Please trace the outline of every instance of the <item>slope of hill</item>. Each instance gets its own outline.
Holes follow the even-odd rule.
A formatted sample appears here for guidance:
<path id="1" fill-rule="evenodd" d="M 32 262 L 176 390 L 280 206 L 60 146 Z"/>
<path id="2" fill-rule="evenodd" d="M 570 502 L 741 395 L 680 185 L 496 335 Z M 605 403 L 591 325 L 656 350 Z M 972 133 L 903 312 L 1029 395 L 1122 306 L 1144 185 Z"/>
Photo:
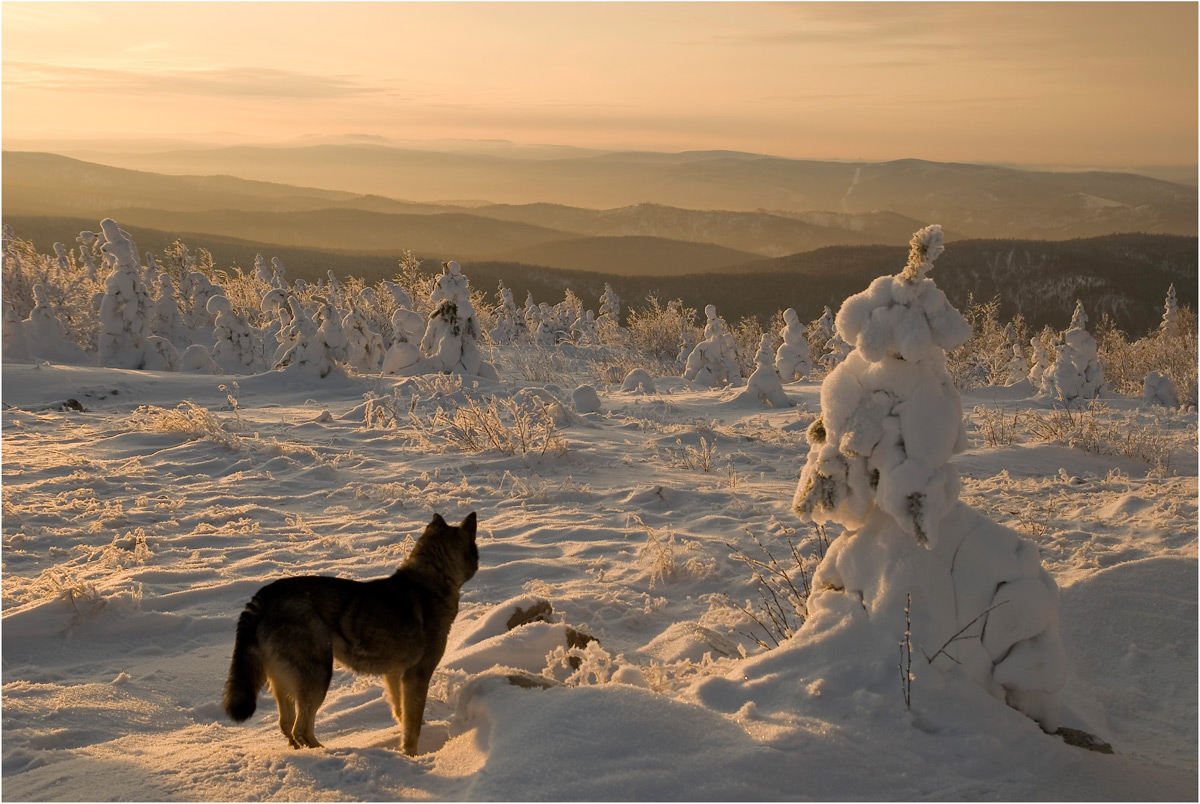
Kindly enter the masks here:
<path id="1" fill-rule="evenodd" d="M 595 208 L 614 208 L 646 202 L 696 209 L 866 212 L 888 210 L 923 221 L 935 221 L 968 237 L 1062 237 L 1133 230 L 1191 235 L 1197 232 L 1197 189 L 1128 173 L 1084 172 L 1038 172 L 993 166 L 937 163 L 911 159 L 882 163 L 816 162 L 728 152 L 619 153 L 539 160 L 516 159 L 484 154 L 444 153 L 367 145 L 326 145 L 309 147 L 246 147 L 95 156 L 109 164 L 140 169 L 193 174 L 231 174 L 265 181 L 299 183 L 354 192 L 432 201 L 450 198 L 483 198 L 506 205 L 545 202 Z"/>
<path id="2" fill-rule="evenodd" d="M 759 257 L 753 254 L 704 243 L 692 243 L 647 236 L 622 236 L 573 239 L 546 243 L 512 252 L 505 257 L 512 261 L 551 266 L 568 270 L 600 272 L 615 275 L 641 275 L 664 276 L 718 271 Z"/>
<path id="3" fill-rule="evenodd" d="M 291 185 L 241 179 L 219 175 L 197 176 L 168 176 L 150 172 L 105 166 L 47 153 L 4 151 L 2 157 L 3 199 L 5 210 L 29 214 L 60 215 L 105 215 L 115 208 L 142 207 L 174 211 L 213 209 L 250 209 L 262 211 L 309 210 L 332 206 L 355 197 L 353 193 L 296 187 Z"/>

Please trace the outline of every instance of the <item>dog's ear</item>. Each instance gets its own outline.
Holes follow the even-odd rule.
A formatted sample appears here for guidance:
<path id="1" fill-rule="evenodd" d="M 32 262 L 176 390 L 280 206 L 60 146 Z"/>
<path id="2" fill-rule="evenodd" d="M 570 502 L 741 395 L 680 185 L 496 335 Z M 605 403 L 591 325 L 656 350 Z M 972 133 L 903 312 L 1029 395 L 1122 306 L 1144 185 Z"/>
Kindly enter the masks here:
<path id="1" fill-rule="evenodd" d="M 475 538 L 477 527 L 477 519 L 476 512 L 471 512 L 461 523 L 460 528 L 468 533 L 473 540 Z"/>
<path id="2" fill-rule="evenodd" d="M 447 527 L 447 524 L 441 515 L 435 512 L 429 526 L 435 526 L 441 528 Z"/>

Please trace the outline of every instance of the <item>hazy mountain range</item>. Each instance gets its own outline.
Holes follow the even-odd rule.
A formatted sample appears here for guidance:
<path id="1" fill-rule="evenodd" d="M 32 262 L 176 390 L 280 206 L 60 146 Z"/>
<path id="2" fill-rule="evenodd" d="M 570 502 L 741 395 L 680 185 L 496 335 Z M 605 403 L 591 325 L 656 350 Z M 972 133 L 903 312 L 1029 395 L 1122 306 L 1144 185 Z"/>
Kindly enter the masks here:
<path id="1" fill-rule="evenodd" d="M 879 163 L 854 163 L 787 159 L 727 151 L 668 153 L 633 152 L 567 155 L 533 158 L 469 152 L 443 152 L 361 144 L 288 147 L 243 146 L 144 153 L 95 153 L 92 162 L 152 172 L 198 176 L 227 175 L 264 182 L 339 191 L 341 202 L 352 193 L 423 202 L 446 201 L 517 205 L 547 203 L 601 210 L 649 203 L 693 210 L 865 213 L 887 211 L 926 223 L 936 222 L 964 237 L 1063 239 L 1127 231 L 1196 235 L 1197 188 L 1128 173 L 1027 171 L 1003 167 L 904 160 Z M 308 199 L 323 197 L 324 191 L 305 190 Z M 7 190 L 10 154 L 4 155 Z M 222 208 L 243 208 L 232 201 Z"/>
<path id="2" fill-rule="evenodd" d="M 910 234 L 930 222 L 942 222 L 953 245 L 938 263 L 938 281 L 955 303 L 1002 296 L 1005 317 L 1020 311 L 1034 323 L 1064 326 L 1078 297 L 1096 321 L 1102 313 L 1135 335 L 1155 325 L 1168 284 L 1175 283 L 1181 302 L 1194 306 L 1197 293 L 1196 189 L 1130 174 L 1098 173 L 1061 174 L 909 161 L 872 165 L 797 162 L 740 154 L 543 155 L 518 159 L 476 154 L 423 154 L 429 176 L 444 168 L 442 186 L 465 180 L 466 164 L 491 164 L 491 177 L 528 167 L 527 185 L 550 193 L 558 178 L 537 186 L 533 175 L 556 165 L 579 175 L 604 162 L 611 175 L 578 190 L 621 189 L 621 178 L 642 163 L 641 187 L 652 200 L 607 209 L 551 203 L 427 203 L 356 192 L 218 175 L 168 175 L 85 162 L 50 153 L 3 152 L 3 221 L 48 254 L 55 240 L 72 245 L 76 234 L 111 216 L 135 236 L 141 249 L 160 252 L 175 239 L 212 251 L 217 267 L 251 266 L 256 253 L 282 258 L 292 277 L 321 278 L 328 271 L 375 280 L 392 276 L 403 249 L 435 262 L 453 258 L 463 263 L 475 287 L 490 290 L 502 279 L 522 301 L 527 290 L 539 301 L 559 299 L 567 286 L 588 301 L 610 280 L 627 303 L 640 305 L 649 293 L 700 308 L 713 301 L 729 319 L 755 314 L 764 320 L 786 305 L 811 318 L 876 277 L 902 268 Z M 380 182 L 397 164 L 419 165 L 418 153 L 385 148 L 319 146 L 279 152 L 241 148 L 177 152 L 170 159 L 221 162 L 239 154 L 279 166 L 320 152 L 327 181 L 353 187 L 373 155 L 379 158 Z M 746 198 L 770 180 L 771 168 L 778 193 L 807 174 L 804 193 L 826 206 L 778 211 L 699 208 L 705 197 Z M 697 191 L 689 209 L 660 203 L 688 181 Z M 996 229 L 1022 232 L 973 239 Z M 1119 231 L 1164 233 L 1092 237 Z M 484 195 L 484 184 L 476 184 L 466 195 Z M 125 157 L 151 161 L 164 155 Z"/>

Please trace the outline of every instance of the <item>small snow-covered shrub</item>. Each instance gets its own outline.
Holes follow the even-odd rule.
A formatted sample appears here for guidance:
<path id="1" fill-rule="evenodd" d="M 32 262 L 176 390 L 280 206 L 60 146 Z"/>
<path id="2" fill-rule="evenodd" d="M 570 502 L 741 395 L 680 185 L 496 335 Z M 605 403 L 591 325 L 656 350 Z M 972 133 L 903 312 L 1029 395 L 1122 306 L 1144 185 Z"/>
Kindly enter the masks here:
<path id="1" fill-rule="evenodd" d="M 414 409 L 410 415 L 420 444 L 436 447 L 442 446 L 466 452 L 478 453 L 495 449 L 505 455 L 549 454 L 560 455 L 567 453 L 567 444 L 558 431 L 552 414 L 544 407 L 524 406 L 510 398 L 504 399 L 492 396 L 481 401 L 467 396 L 465 404 L 455 406 L 448 410 L 440 406 L 432 415 L 423 416 Z"/>
<path id="2" fill-rule="evenodd" d="M 675 361 L 680 354 L 681 346 L 689 349 L 700 340 L 701 329 L 695 324 L 696 313 L 694 309 L 684 307 L 680 299 L 671 300 L 664 307 L 656 297 L 650 296 L 646 308 L 634 308 L 629 310 L 627 327 L 631 346 L 637 351 L 651 356 L 662 361 Z"/>
<path id="3" fill-rule="evenodd" d="M 167 409 L 156 406 L 142 406 L 133 411 L 129 418 L 134 429 L 145 432 L 164 432 L 181 433 L 193 438 L 203 439 L 217 443 L 234 450 L 243 450 L 243 438 L 234 432 L 228 420 L 223 419 L 207 409 L 185 399 L 174 409 Z"/>
<path id="4" fill-rule="evenodd" d="M 812 580 L 817 566 L 829 548 L 830 540 L 824 525 L 813 525 L 811 535 L 797 543 L 795 529 L 783 529 L 788 553 L 779 560 L 748 527 L 745 531 L 765 558 L 750 555 L 734 544 L 726 543 L 732 558 L 749 568 L 756 583 L 757 601 L 738 604 L 727 592 L 723 598 L 729 606 L 745 614 L 763 633 L 765 638 L 743 633 L 764 649 L 776 647 L 795 634 L 807 619 L 807 601 L 813 589 Z"/>
<path id="5" fill-rule="evenodd" d="M 628 514 L 629 521 L 636 523 L 645 532 L 646 540 L 639 553 L 639 557 L 647 572 L 651 590 L 657 582 L 667 584 L 687 579 L 707 577 L 715 571 L 715 560 L 695 541 L 678 541 L 670 525 L 660 530 L 649 526 L 637 514 Z"/>

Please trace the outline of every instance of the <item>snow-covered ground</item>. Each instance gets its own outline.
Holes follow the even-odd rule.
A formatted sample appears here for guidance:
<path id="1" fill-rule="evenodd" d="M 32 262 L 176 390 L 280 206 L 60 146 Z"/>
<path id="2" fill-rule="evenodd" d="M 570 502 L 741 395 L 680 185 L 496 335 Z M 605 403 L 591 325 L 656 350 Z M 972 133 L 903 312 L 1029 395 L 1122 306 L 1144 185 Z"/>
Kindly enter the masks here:
<path id="1" fill-rule="evenodd" d="M 906 709 L 896 655 L 869 656 L 837 635 L 763 651 L 764 633 L 730 602 L 757 601 L 760 585 L 738 553 L 764 559 L 755 537 L 779 559 L 811 533 L 789 510 L 808 448 L 804 432 L 820 410 L 820 385 L 804 381 L 784 385 L 796 407 L 769 409 L 736 391 L 698 390 L 682 378 L 658 378 L 652 396 L 599 387 L 600 411 L 578 413 L 571 393 L 587 376 L 580 352 L 556 359 L 557 384 L 436 377 L 312 377 L 292 370 L 237 378 L 7 362 L 3 368 L 3 783 L 6 800 L 395 800 L 400 798 L 546 800 L 936 799 L 941 800 L 1197 799 L 1197 489 L 1195 412 L 1141 412 L 1140 400 L 1108 399 L 1098 419 L 1146 427 L 1172 449 L 1169 467 L 1034 439 L 985 439 L 977 406 L 994 413 L 993 430 L 1015 413 L 1047 413 L 1050 404 L 1001 388 L 963 394 L 971 447 L 956 457 L 965 502 L 1037 543 L 1061 592 L 1060 627 L 1068 664 L 1063 720 L 1112 744 L 1112 756 L 1071 747 L 954 673 L 923 668 L 930 636 L 914 633 L 912 707 Z M 405 757 L 379 681 L 338 670 L 316 723 L 324 749 L 293 751 L 278 732 L 273 700 L 264 692 L 257 715 L 241 727 L 228 722 L 219 706 L 238 614 L 258 586 L 282 575 L 318 573 L 365 579 L 391 573 L 434 511 L 455 522 L 473 510 L 479 512 L 481 569 L 468 584 L 447 655 L 434 679 L 418 758 Z M 463 452 L 446 440 L 435 410 L 494 395 L 519 411 L 550 401 L 557 436 L 527 453 Z M 550 602 L 554 620 L 504 631 L 503 616 L 518 597 Z M 516 687 L 496 665 L 552 675 L 563 684 L 546 689 Z M 520 376 L 511 363 L 525 345 L 492 354 L 501 378 Z M 565 650 L 565 625 L 596 637 L 586 649 Z"/>

